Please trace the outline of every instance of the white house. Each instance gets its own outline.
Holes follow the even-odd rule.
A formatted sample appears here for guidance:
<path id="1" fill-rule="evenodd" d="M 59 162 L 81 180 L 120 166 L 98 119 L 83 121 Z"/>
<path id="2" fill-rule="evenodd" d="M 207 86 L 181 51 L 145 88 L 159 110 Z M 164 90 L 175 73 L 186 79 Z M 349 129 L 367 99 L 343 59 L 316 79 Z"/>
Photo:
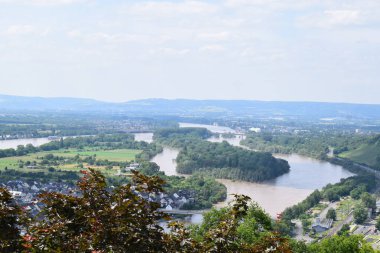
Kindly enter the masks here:
<path id="1" fill-rule="evenodd" d="M 312 225 L 312 229 L 313 229 L 318 233 L 323 232 L 331 228 L 333 221 L 332 219 L 327 219 L 321 220 L 320 217 L 317 217 L 315 221 Z"/>

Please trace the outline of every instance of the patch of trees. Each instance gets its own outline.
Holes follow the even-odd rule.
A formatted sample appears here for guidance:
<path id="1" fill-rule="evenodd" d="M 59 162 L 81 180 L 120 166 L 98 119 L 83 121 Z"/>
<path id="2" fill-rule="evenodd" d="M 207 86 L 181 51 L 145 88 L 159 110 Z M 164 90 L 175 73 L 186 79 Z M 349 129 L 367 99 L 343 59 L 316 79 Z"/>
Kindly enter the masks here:
<path id="1" fill-rule="evenodd" d="M 167 145 L 178 148 L 182 148 L 196 141 L 204 140 L 212 136 L 212 133 L 205 128 L 171 128 L 167 129 L 161 129 L 156 131 L 153 136 L 154 140 L 165 145 Z"/>
<path id="2" fill-rule="evenodd" d="M 331 146 L 334 150 L 334 154 L 339 154 L 346 151 L 352 150 L 369 141 L 371 137 L 365 136 L 360 136 L 352 134 L 332 134 L 328 132 L 308 131 L 302 132 L 303 131 L 295 133 L 278 133 L 274 134 L 265 132 L 259 133 L 252 133 L 248 134 L 246 139 L 242 141 L 242 144 L 247 146 L 253 149 L 265 151 L 273 153 L 296 153 L 317 158 L 325 158 Z"/>
<path id="3" fill-rule="evenodd" d="M 181 149 L 177 157 L 177 171 L 186 174 L 191 174 L 198 171 L 202 173 L 211 175 L 214 177 L 219 178 L 236 179 L 248 181 L 262 181 L 274 178 L 285 173 L 289 172 L 289 164 L 284 160 L 275 158 L 269 153 L 254 152 L 230 145 L 226 142 L 218 143 L 214 143 L 206 141 L 194 141 Z"/>
<path id="4" fill-rule="evenodd" d="M 335 221 L 337 217 L 336 218 L 336 213 L 335 209 L 331 208 L 327 211 L 326 217 L 327 219 L 331 219 Z"/>
<path id="5" fill-rule="evenodd" d="M 332 252 L 341 253 L 345 252 L 366 253 L 372 253 L 377 251 L 373 249 L 371 245 L 364 240 L 362 236 L 358 235 L 352 235 L 350 236 L 344 235 L 340 236 L 332 236 L 334 237 L 324 239 L 319 242 L 312 243 L 309 247 L 306 253 L 323 253 Z"/>
<path id="6" fill-rule="evenodd" d="M 360 224 L 364 223 L 364 222 L 368 217 L 368 211 L 364 204 L 362 203 L 360 203 L 356 205 L 353 212 L 353 215 L 355 223 Z"/>
<path id="7" fill-rule="evenodd" d="M 81 156 L 78 154 L 73 157 L 58 156 L 51 154 L 47 154 L 41 157 L 37 157 L 37 160 L 39 160 L 38 165 L 41 165 L 41 167 L 52 166 L 57 166 L 67 164 L 80 164 L 87 163 L 90 167 L 95 165 L 98 166 L 112 167 L 117 166 L 121 168 L 124 168 L 130 165 L 130 162 L 110 161 L 107 159 L 97 159 L 96 154 L 93 155 Z M 18 164 L 27 166 L 32 165 L 37 165 L 36 161 L 31 162 L 29 161 L 24 162 L 21 159 Z"/>
<path id="8" fill-rule="evenodd" d="M 320 191 L 316 190 L 304 200 L 296 205 L 288 208 L 282 213 L 282 219 L 288 223 L 286 224 L 290 224 L 290 220 L 295 219 L 320 202 L 320 200 L 325 199 L 329 201 L 333 201 L 338 200 L 342 197 L 350 195 L 351 192 L 358 188 L 363 188 L 366 192 L 374 190 L 376 186 L 376 179 L 372 176 L 354 176 L 345 179 L 341 179 L 340 183 L 333 184 L 329 184 Z"/>
<path id="9" fill-rule="evenodd" d="M 175 129 L 163 129 L 154 133 L 154 138 L 160 143 L 181 149 L 176 159 L 177 163 L 177 171 L 184 174 L 191 174 L 195 172 L 210 175 L 217 178 L 236 179 L 256 182 L 271 179 L 283 174 L 289 172 L 289 164 L 284 160 L 275 158 L 269 153 L 254 152 L 230 145 L 226 142 L 218 143 L 214 143 L 204 140 L 212 135 L 206 128 L 177 128 Z"/>
<path id="10" fill-rule="evenodd" d="M 160 167 L 156 163 L 143 161 L 140 165 L 138 171 L 145 175 L 154 176 L 159 176 L 166 181 L 164 188 L 166 192 L 171 194 L 179 192 L 187 192 L 188 198 L 188 202 L 184 204 L 181 208 L 187 210 L 195 210 L 206 209 L 211 208 L 213 204 L 220 202 L 225 200 L 227 196 L 227 191 L 226 187 L 222 184 L 218 182 L 213 178 L 209 176 L 205 176 L 197 174 L 184 178 L 185 177 L 173 176 L 167 176 L 162 172 L 159 171 Z"/>
<path id="11" fill-rule="evenodd" d="M 299 203 L 293 206 L 288 208 L 283 212 L 281 216 L 282 220 L 289 222 L 286 224 L 290 224 L 290 220 L 297 218 L 301 215 L 305 213 L 306 211 L 319 203 L 322 198 L 322 194 L 319 190 L 315 190 L 314 192 L 309 195 L 306 199 Z"/>
<path id="12" fill-rule="evenodd" d="M 98 148 L 106 150 L 119 149 L 138 149 L 143 151 L 137 158 L 141 160 L 147 160 L 151 158 L 158 153 L 162 152 L 162 147 L 154 143 L 148 143 L 141 141 L 139 142 L 134 140 L 134 136 L 129 134 L 121 134 L 105 135 L 104 135 L 70 138 L 62 138 L 58 141 L 53 141 L 42 145 L 38 147 L 34 147 L 33 145 L 29 144 L 25 146 L 20 145 L 15 149 L 0 149 L 0 158 L 16 156 L 21 156 L 33 153 L 44 151 L 52 151 L 56 150 L 74 148 L 81 149 L 85 147 L 89 147 Z"/>
<path id="13" fill-rule="evenodd" d="M 225 200 L 227 196 L 227 191 L 226 187 L 222 184 L 218 182 L 213 178 L 205 176 L 199 175 L 193 175 L 184 179 L 179 177 L 174 176 L 165 178 L 167 184 L 165 185 L 165 189 L 168 193 L 182 191 L 193 193 L 193 201 L 189 201 L 182 206 L 182 209 L 189 210 L 194 210 L 207 209 L 211 208 L 213 204 L 220 202 Z"/>
<path id="14" fill-rule="evenodd" d="M 46 183 L 53 181 L 61 182 L 65 182 L 69 184 L 77 181 L 80 177 L 77 172 L 71 171 L 65 171 L 57 170 L 45 172 L 25 172 L 17 170 L 11 169 L 7 169 L 5 170 L 0 170 L 0 181 L 5 183 L 12 180 L 18 180 L 25 181 L 31 183 L 35 181 L 39 182 Z"/>

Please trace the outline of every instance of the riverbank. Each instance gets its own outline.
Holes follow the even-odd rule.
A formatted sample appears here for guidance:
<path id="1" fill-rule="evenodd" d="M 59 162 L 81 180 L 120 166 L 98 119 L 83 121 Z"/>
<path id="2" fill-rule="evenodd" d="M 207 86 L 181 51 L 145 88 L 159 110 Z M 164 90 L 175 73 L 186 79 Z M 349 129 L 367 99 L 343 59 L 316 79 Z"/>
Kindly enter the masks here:
<path id="1" fill-rule="evenodd" d="M 232 198 L 232 194 L 243 194 L 249 196 L 260 205 L 274 218 L 285 209 L 302 201 L 316 189 L 320 189 L 329 183 L 333 184 L 339 182 L 342 178 L 346 178 L 354 175 L 341 166 L 322 161 L 315 159 L 294 154 L 289 155 L 279 154 L 274 154 L 274 156 L 288 161 L 291 167 L 290 172 L 274 179 L 260 183 L 253 183 L 241 181 L 222 179 L 217 179 L 227 187 L 227 197 L 226 201 L 216 204 L 215 207 L 221 207 L 227 205 Z M 248 147 L 240 145 L 240 141 L 244 139 L 245 135 L 235 135 L 235 138 L 222 138 L 221 133 L 236 133 L 233 129 L 224 127 L 196 124 L 180 123 L 180 127 L 202 127 L 206 128 L 214 133 L 220 133 L 219 138 L 214 136 L 208 139 L 208 141 L 215 142 L 219 142 L 226 141 L 232 145 L 248 149 Z M 157 163 L 163 171 L 169 175 L 174 175 L 185 176 L 177 173 L 175 160 L 179 151 L 171 148 L 164 148 L 164 151 L 156 156 L 151 161 Z M 145 142 L 147 136 L 145 135 Z"/>
<path id="2" fill-rule="evenodd" d="M 309 158 L 305 158 L 301 156 L 294 155 L 289 157 L 291 168 L 290 173 L 273 180 L 261 183 L 253 183 L 241 181 L 236 181 L 224 179 L 218 179 L 218 181 L 224 184 L 227 188 L 227 197 L 226 201 L 217 204 L 216 207 L 225 206 L 232 198 L 232 194 L 243 194 L 249 196 L 261 206 L 274 218 L 277 214 L 282 212 L 286 208 L 295 205 L 303 200 L 316 189 L 320 189 L 329 183 L 337 183 L 342 178 L 348 177 L 352 175 L 347 171 L 343 170 L 340 166 L 333 165 L 326 162 L 322 162 Z M 175 160 L 179 151 L 171 148 L 166 147 L 163 152 L 154 157 L 151 161 L 157 163 L 160 167 L 162 171 L 169 175 L 173 175 L 184 176 L 176 172 L 176 165 Z M 308 177 L 310 171 L 315 173 Z"/>

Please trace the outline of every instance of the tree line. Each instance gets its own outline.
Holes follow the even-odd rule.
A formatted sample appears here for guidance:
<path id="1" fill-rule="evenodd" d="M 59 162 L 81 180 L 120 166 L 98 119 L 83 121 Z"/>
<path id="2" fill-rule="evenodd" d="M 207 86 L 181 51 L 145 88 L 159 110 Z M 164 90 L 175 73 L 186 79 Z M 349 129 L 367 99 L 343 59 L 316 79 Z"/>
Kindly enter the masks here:
<path id="1" fill-rule="evenodd" d="M 162 147 L 154 143 L 149 143 L 141 141 L 135 141 L 133 135 L 129 134 L 116 134 L 108 135 L 102 134 L 95 136 L 89 136 L 62 138 L 58 141 L 52 141 L 48 143 L 42 145 L 38 147 L 34 147 L 33 145 L 29 144 L 25 146 L 20 145 L 15 149 L 11 148 L 7 149 L 0 149 L 0 158 L 18 156 L 22 156 L 43 151 L 51 151 L 63 149 L 74 148 L 82 149 L 85 147 L 98 147 L 106 150 L 117 149 L 138 149 L 144 151 L 136 158 L 143 159 L 149 159 L 158 153 L 162 152 Z"/>

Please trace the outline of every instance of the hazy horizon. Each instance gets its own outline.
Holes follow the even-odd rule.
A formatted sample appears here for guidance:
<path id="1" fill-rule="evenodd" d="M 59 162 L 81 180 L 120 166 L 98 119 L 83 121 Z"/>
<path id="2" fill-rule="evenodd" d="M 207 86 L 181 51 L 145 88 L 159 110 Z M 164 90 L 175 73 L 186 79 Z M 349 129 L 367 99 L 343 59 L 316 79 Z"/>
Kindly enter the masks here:
<path id="1" fill-rule="evenodd" d="M 281 101 L 334 102 L 345 103 L 380 104 L 380 90 L 378 68 L 380 61 L 380 2 L 373 0 L 324 1 L 236 0 L 193 1 L 189 0 L 143 1 L 52 0 L 0 0 L 0 69 L 0 94 L 25 96 L 89 98 L 109 102 L 124 102 L 146 98 Z"/>
<path id="2" fill-rule="evenodd" d="M 368 103 L 350 102 L 328 101 L 314 101 L 308 100 L 310 101 L 302 100 L 271 100 L 249 99 L 226 99 L 204 98 L 200 99 L 194 98 L 172 98 L 152 97 L 136 99 L 127 100 L 123 101 L 109 101 L 95 98 L 87 97 L 82 97 L 60 96 L 28 96 L 11 94 L 7 94 L 1 93 L 0 96 L 4 95 L 7 96 L 24 97 L 28 98 L 59 99 L 85 99 L 94 100 L 99 102 L 114 103 L 126 103 L 135 101 L 146 100 L 166 100 L 173 101 L 178 100 L 201 101 L 245 101 L 268 102 L 273 102 L 296 103 L 321 103 L 342 104 L 365 105 L 380 105 L 380 103 Z"/>

